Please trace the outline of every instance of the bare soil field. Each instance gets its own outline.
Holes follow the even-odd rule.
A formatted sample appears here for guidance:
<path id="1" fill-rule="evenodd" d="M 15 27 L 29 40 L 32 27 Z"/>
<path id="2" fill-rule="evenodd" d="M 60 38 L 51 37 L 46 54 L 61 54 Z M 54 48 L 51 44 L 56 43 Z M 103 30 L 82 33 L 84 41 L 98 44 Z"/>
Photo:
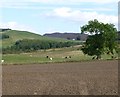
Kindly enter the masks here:
<path id="1" fill-rule="evenodd" d="M 2 88 L 3 95 L 117 95 L 118 93 L 118 61 L 116 60 L 112 60 L 114 61 L 99 61 L 85 62 L 61 63 L 41 64 L 21 65 L 7 65 L 2 67 L 3 71 Z"/>

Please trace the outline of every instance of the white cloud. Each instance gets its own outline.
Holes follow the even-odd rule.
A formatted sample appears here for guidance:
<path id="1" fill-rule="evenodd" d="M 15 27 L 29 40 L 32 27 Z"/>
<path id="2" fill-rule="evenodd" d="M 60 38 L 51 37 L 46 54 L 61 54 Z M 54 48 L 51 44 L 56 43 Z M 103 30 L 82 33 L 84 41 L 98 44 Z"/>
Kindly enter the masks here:
<path id="1" fill-rule="evenodd" d="M 25 26 L 27 25 L 20 24 L 14 21 L 10 21 L 12 22 L 2 23 L 0 23 L 0 28 L 9 28 L 15 30 L 28 31 L 33 32 L 37 32 L 30 27 L 31 26 Z"/>
<path id="2" fill-rule="evenodd" d="M 118 21 L 118 17 L 113 15 L 100 14 L 94 11 L 95 12 L 91 12 L 76 10 L 72 10 L 71 8 L 61 7 L 63 8 L 58 8 L 53 10 L 53 11 L 44 15 L 47 17 L 52 17 L 61 18 L 66 20 L 79 22 L 84 23 L 86 23 L 90 20 L 97 19 L 101 22 L 108 23 L 112 23 L 116 25 L 117 25 Z"/>
<path id="3" fill-rule="evenodd" d="M 54 15 L 62 17 L 69 17 L 70 16 L 72 12 L 70 8 L 68 8 L 62 7 L 64 8 L 60 8 L 54 9 L 53 14 Z"/>

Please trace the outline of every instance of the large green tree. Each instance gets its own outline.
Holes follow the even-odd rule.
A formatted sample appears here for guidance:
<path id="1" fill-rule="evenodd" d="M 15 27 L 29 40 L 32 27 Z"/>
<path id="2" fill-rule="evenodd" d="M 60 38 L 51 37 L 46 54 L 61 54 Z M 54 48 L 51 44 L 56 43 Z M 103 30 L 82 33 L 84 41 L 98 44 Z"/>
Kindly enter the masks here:
<path id="1" fill-rule="evenodd" d="M 117 39 L 117 30 L 114 26 L 113 24 L 108 24 L 108 23 L 106 24 L 102 23 L 95 19 L 96 20 L 92 20 L 88 22 L 89 23 L 81 27 L 81 32 L 84 33 L 90 33 L 91 35 L 90 34 L 86 41 L 82 47 L 82 52 L 83 50 L 84 54 L 87 54 L 91 56 L 97 56 L 95 57 L 100 58 L 102 54 L 106 53 L 109 54 L 114 55 L 114 49 L 117 53 L 117 49 L 118 47 L 116 39 Z"/>

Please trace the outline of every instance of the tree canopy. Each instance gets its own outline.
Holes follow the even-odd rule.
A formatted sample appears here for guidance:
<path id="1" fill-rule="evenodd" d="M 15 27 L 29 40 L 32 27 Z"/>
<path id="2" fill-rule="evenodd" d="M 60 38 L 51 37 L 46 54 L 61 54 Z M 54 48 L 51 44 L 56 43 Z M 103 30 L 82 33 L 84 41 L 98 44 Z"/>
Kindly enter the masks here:
<path id="1" fill-rule="evenodd" d="M 118 47 L 116 39 L 117 39 L 117 30 L 113 24 L 107 24 L 109 23 L 105 24 L 104 23 L 97 21 L 99 20 L 94 19 L 96 20 L 92 20 L 88 22 L 89 23 L 81 27 L 81 32 L 84 33 L 89 33 L 92 35 L 89 35 L 88 39 L 87 39 L 82 48 L 82 52 L 83 50 L 84 54 L 87 54 L 91 56 L 95 56 L 94 55 L 98 57 L 96 58 L 100 58 L 102 54 L 106 53 L 108 54 L 112 54 L 113 56 L 114 52 L 114 49 L 117 53 L 117 49 Z"/>
<path id="2" fill-rule="evenodd" d="M 3 47 L 2 52 L 3 54 L 12 53 L 16 53 L 29 52 L 39 50 L 43 50 L 55 48 L 70 47 L 70 46 L 79 45 L 81 44 L 81 42 L 67 41 L 53 41 L 45 40 L 31 39 L 22 39 L 24 40 L 19 40 L 15 42 L 15 44 L 10 47 L 4 48 Z"/>

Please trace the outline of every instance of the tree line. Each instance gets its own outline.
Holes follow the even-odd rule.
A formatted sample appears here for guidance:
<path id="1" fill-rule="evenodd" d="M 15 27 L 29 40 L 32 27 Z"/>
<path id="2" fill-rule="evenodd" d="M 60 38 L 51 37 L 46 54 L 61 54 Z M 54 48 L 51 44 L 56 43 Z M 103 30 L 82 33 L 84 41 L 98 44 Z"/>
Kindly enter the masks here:
<path id="1" fill-rule="evenodd" d="M 65 41 L 61 42 L 62 41 L 55 41 L 43 40 L 29 39 L 22 39 L 24 40 L 20 40 L 16 41 L 14 45 L 10 47 L 4 48 L 3 48 L 2 52 L 3 54 L 10 53 L 14 53 L 29 52 L 39 50 L 44 50 L 54 48 L 71 47 L 69 46 L 79 45 L 82 43 L 80 42 Z"/>

